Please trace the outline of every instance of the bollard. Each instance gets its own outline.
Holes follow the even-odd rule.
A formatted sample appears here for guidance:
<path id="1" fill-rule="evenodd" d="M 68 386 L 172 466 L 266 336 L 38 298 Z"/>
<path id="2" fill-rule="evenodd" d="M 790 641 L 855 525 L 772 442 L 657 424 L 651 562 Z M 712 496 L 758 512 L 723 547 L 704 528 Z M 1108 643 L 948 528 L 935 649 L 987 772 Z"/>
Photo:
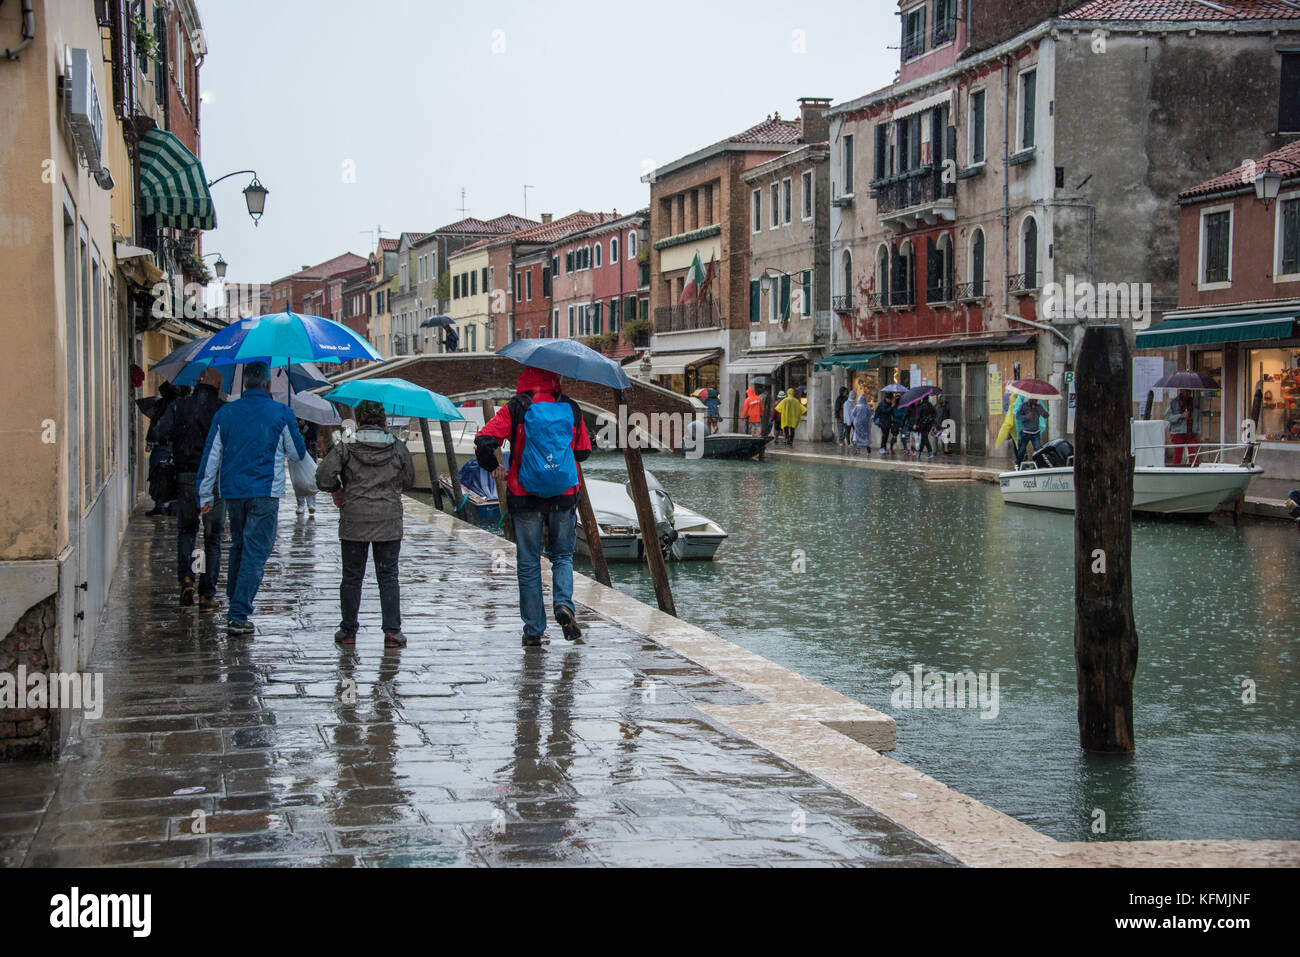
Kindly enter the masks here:
<path id="1" fill-rule="evenodd" d="M 1077 714 L 1081 746 L 1090 752 L 1131 753 L 1134 749 L 1133 686 L 1138 654 L 1138 641 L 1132 604 L 1131 553 L 1134 461 L 1131 452 L 1130 424 L 1131 358 L 1122 328 L 1116 326 L 1094 326 L 1086 330 L 1076 363 L 1075 540 L 1075 617 L 1074 642 L 1077 676 Z"/>

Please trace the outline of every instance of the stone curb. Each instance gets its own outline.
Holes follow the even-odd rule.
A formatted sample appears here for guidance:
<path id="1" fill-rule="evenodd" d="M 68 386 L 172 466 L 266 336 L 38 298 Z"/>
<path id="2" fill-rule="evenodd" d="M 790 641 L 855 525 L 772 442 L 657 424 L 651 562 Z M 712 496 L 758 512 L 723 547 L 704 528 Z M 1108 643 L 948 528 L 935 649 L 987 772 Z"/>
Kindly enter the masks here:
<path id="1" fill-rule="evenodd" d="M 575 572 L 574 599 L 603 617 L 639 633 L 764 699 L 760 704 L 723 706 L 697 702 L 696 708 L 742 736 L 883 815 L 969 866 L 1219 867 L 1300 866 L 1300 841 L 1224 841 L 1060 842 L 995 809 L 957 791 L 918 770 L 879 753 L 896 747 L 896 725 L 892 718 L 734 644 Z M 407 515 L 430 523 L 459 540 L 491 555 L 499 551 L 513 564 L 514 544 L 409 497 L 404 502 Z"/>

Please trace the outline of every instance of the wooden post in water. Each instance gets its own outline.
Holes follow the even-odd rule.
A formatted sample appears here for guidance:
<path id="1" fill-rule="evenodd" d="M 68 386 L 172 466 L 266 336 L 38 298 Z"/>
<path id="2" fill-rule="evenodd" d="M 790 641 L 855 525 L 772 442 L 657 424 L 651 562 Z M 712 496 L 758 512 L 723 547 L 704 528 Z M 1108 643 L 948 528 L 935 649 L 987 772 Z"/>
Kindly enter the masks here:
<path id="1" fill-rule="evenodd" d="M 1076 364 L 1075 540 L 1075 618 L 1074 641 L 1077 675 L 1077 714 L 1081 746 L 1088 751 L 1127 753 L 1134 751 L 1133 686 L 1138 654 L 1138 641 L 1132 604 L 1131 552 L 1134 463 L 1130 435 L 1131 355 L 1121 327 L 1117 326 L 1096 326 L 1086 329 Z"/>
<path id="2" fill-rule="evenodd" d="M 496 478 L 495 482 L 502 524 L 502 531 L 505 538 L 510 541 L 514 541 L 513 524 L 508 512 L 508 488 L 506 482 Z M 495 414 L 493 403 L 488 399 L 482 399 L 479 404 L 483 413 L 485 426 Z M 498 462 L 503 461 L 498 452 Z"/>
<path id="3" fill-rule="evenodd" d="M 578 473 L 578 509 L 587 541 L 590 558 L 596 580 L 607 587 L 613 587 L 604 553 L 593 507 L 591 503 L 588 490 L 580 463 L 576 463 Z"/>
<path id="4" fill-rule="evenodd" d="M 623 449 L 630 482 L 630 490 L 636 509 L 644 548 L 649 566 L 659 609 L 671 615 L 676 616 L 675 607 L 667 577 L 666 568 L 658 537 L 640 450 L 634 441 L 629 428 L 629 434 L 623 437 Z M 633 411 L 631 405 L 632 390 L 615 390 L 616 402 L 627 406 L 627 421 L 631 421 Z"/>
<path id="5" fill-rule="evenodd" d="M 459 464 L 456 457 L 449 422 L 443 420 L 440 424 L 450 478 L 454 495 L 451 512 L 460 513 L 464 496 L 459 479 Z"/>
<path id="6" fill-rule="evenodd" d="M 741 401 L 740 392 L 737 390 L 733 392 L 733 413 L 732 417 L 733 425 L 734 432 L 745 432 L 740 419 Z"/>
<path id="7" fill-rule="evenodd" d="M 438 476 L 433 445 L 427 419 L 421 416 L 419 419 L 428 473 L 436 506 L 439 510 L 443 509 L 441 488 Z"/>

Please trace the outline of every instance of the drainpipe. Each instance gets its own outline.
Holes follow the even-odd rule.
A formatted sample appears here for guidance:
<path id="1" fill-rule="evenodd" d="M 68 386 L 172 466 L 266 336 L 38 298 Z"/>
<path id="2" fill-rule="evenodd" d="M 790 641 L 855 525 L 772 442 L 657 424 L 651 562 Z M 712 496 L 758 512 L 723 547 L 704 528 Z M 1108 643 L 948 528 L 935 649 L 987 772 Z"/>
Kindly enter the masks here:
<path id="1" fill-rule="evenodd" d="M 1002 210 L 1004 251 L 1004 272 L 1006 276 L 1002 285 L 1003 310 L 1004 316 L 1009 313 L 1009 295 L 1007 279 L 1010 275 L 1009 190 L 1009 145 L 1010 141 L 1009 124 L 1010 119 L 1009 98 L 1010 54 L 1003 56 L 1004 139 L 1003 162 L 1003 206 Z"/>
<path id="2" fill-rule="evenodd" d="M 1008 312 L 1003 314 L 1006 320 L 1025 324 L 1053 334 L 1064 342 L 1066 350 L 1066 361 L 1067 369 L 1072 367 L 1072 342 L 1070 338 L 1054 326 L 1046 323 L 1030 320 L 1012 314 Z"/>
<path id="3" fill-rule="evenodd" d="M 35 35 L 35 18 L 31 0 L 23 0 L 21 9 L 22 29 L 22 42 L 15 47 L 5 49 L 3 55 L 5 59 L 13 61 L 19 59 L 18 54 L 30 45 Z"/>

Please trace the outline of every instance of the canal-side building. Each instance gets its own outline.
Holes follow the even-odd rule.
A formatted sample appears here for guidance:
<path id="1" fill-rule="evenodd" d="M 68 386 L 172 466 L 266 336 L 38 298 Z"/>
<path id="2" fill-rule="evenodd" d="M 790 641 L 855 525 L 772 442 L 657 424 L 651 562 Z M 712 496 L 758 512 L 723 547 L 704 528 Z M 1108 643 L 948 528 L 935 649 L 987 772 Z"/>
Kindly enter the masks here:
<path id="1" fill-rule="evenodd" d="M 198 163 L 198 60 L 207 50 L 194 3 L 31 3 L 0 4 L 0 35 L 8 55 L 0 59 L 0 123 L 6 147 L 0 152 L 0 205 L 7 227 L 0 230 L 0 268 L 4 279 L 6 347 L 0 367 L 11 400 L 6 410 L 6 451 L 0 473 L 0 673 L 50 677 L 81 673 L 89 661 L 130 513 L 144 484 L 133 464 L 143 455 L 142 428 L 133 399 L 144 394 L 154 352 L 203 332 L 180 313 L 184 280 L 203 276 L 197 233 L 210 226 L 211 204 L 205 186 L 196 186 L 184 212 L 167 203 L 149 174 Z M 47 708 L 49 702 L 0 702 L 0 758 L 54 754 L 65 739 L 75 708 Z"/>
<path id="2" fill-rule="evenodd" d="M 495 275 L 490 267 L 486 239 L 454 251 L 448 259 L 450 298 L 446 314 L 454 320 L 465 350 L 471 352 L 491 352 L 496 348 L 492 311 L 495 300 L 497 309 L 505 309 L 504 292 L 494 300 L 491 289 Z"/>
<path id="3" fill-rule="evenodd" d="M 825 354 L 831 326 L 828 219 L 829 209 L 829 157 L 824 119 L 815 109 L 805 114 L 806 128 L 819 140 L 757 165 L 741 176 L 749 191 L 750 244 L 749 293 L 749 339 L 746 350 L 730 362 L 732 381 L 768 375 L 775 391 L 808 387 L 808 424 L 799 430 L 799 438 L 829 439 L 833 436 L 829 414 L 831 399 L 820 394 L 830 381 L 830 376 L 813 377 L 813 364 Z M 822 110 L 830 105 L 824 101 L 807 101 Z"/>
<path id="4" fill-rule="evenodd" d="M 590 274 L 590 297 L 606 320 L 599 345 L 606 354 L 616 358 L 624 358 L 649 345 L 649 329 L 641 325 L 648 319 L 649 263 L 640 259 L 640 252 L 646 248 L 649 232 L 648 208 L 632 214 L 615 218 L 578 234 L 576 239 L 588 241 L 598 254 Z M 559 255 L 552 261 L 559 264 Z"/>
<path id="5" fill-rule="evenodd" d="M 749 128 L 657 168 L 642 178 L 650 184 L 650 308 L 654 323 L 648 366 L 648 380 L 685 395 L 707 386 L 721 390 L 725 415 L 743 394 L 747 376 L 741 375 L 730 385 L 726 380 L 728 363 L 748 350 L 749 341 L 749 254 L 751 232 L 748 211 L 749 190 L 741 178 L 746 170 L 802 146 L 803 119 L 782 119 L 778 112 Z M 686 303 L 680 302 L 688 273 L 697 257 L 712 276 L 708 294 Z"/>
<path id="6" fill-rule="evenodd" d="M 1142 356 L 1162 356 L 1169 367 L 1204 371 L 1219 381 L 1222 391 L 1197 394 L 1201 415 L 1201 436 L 1207 443 L 1234 443 L 1255 434 L 1262 442 L 1256 461 L 1270 478 L 1300 479 L 1300 264 L 1300 144 L 1300 139 L 1185 191 L 1179 198 L 1180 275 L 1178 307 L 1152 328 L 1137 333 L 1137 348 Z M 1252 417 L 1252 402 L 1258 389 L 1262 401 L 1258 420 L 1244 431 L 1241 425 Z M 1282 116 L 1282 127 L 1300 130 L 1300 115 Z M 1160 401 L 1153 414 L 1161 415 L 1165 405 Z"/>
<path id="7" fill-rule="evenodd" d="M 399 235 L 396 253 L 396 284 L 391 294 L 390 317 L 390 330 L 392 338 L 392 355 L 397 356 L 417 353 L 421 347 L 421 335 L 419 327 L 424 311 L 424 303 L 419 291 L 421 268 L 417 246 L 431 234 L 427 232 L 404 231 Z"/>
<path id="8" fill-rule="evenodd" d="M 1016 376 L 1047 378 L 1061 388 L 1087 319 L 1113 319 L 1133 330 L 1177 302 L 1177 195 L 1189 181 L 1203 181 L 1240 160 L 1278 147 L 1275 123 L 1287 50 L 1300 41 L 1300 10 L 1268 0 L 1213 4 L 1150 0 L 1096 0 L 1083 4 L 968 5 L 964 12 L 945 0 L 903 0 L 900 82 L 829 110 L 831 161 L 830 255 L 833 280 L 835 353 L 844 364 L 833 383 L 865 371 L 874 382 L 935 383 L 948 395 L 964 451 L 988 453 L 1005 408 L 1004 385 Z M 1103 293 L 1064 309 L 1062 291 L 1086 288 Z M 1052 404 L 1052 434 L 1062 433 L 1065 403 Z"/>
<path id="9" fill-rule="evenodd" d="M 390 299 L 396 276 L 398 238 L 380 238 L 374 252 L 368 257 L 370 268 L 368 289 L 370 322 L 368 338 L 373 348 L 385 359 L 392 356 Z"/>

